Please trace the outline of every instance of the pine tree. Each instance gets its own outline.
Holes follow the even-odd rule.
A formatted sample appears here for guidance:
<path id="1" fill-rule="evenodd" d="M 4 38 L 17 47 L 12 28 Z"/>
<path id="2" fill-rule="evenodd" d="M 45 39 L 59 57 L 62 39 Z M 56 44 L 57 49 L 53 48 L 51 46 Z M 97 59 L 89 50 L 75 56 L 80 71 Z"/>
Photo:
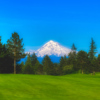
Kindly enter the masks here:
<path id="1" fill-rule="evenodd" d="M 26 60 L 24 69 L 24 73 L 27 74 L 34 74 L 34 69 L 31 63 L 31 58 L 29 53 L 27 59 L 28 60 Z"/>
<path id="2" fill-rule="evenodd" d="M 71 50 L 71 51 L 68 55 L 68 60 L 69 64 L 74 64 L 76 59 L 76 48 L 74 44 L 73 43 Z"/>
<path id="3" fill-rule="evenodd" d="M 43 74 L 43 65 L 41 63 L 38 68 L 38 74 Z"/>
<path id="4" fill-rule="evenodd" d="M 53 73 L 53 64 L 51 60 L 48 55 L 46 55 L 43 60 L 43 62 L 42 60 L 44 74 L 52 75 Z"/>
<path id="5" fill-rule="evenodd" d="M 82 73 L 82 75 L 87 68 L 88 66 L 88 61 L 89 61 L 87 52 L 81 50 L 81 52 L 80 50 L 77 54 L 77 64 L 79 68 L 80 70 L 81 68 Z"/>
<path id="6" fill-rule="evenodd" d="M 65 54 L 63 58 L 64 60 L 64 66 L 68 64 L 67 63 L 68 60 Z"/>
<path id="7" fill-rule="evenodd" d="M 9 40 L 8 38 L 7 45 L 7 47 L 10 51 L 10 53 L 14 60 L 14 74 L 16 74 L 16 60 L 21 59 L 19 58 L 23 58 L 27 55 L 24 54 L 24 51 L 22 41 L 24 39 L 20 39 L 19 35 L 17 34 L 19 33 L 14 32 L 13 34 L 12 32 L 12 36 Z"/>
<path id="8" fill-rule="evenodd" d="M 93 60 L 95 57 L 96 52 L 97 54 L 96 50 L 96 46 L 94 41 L 92 37 L 91 40 L 89 53 L 89 56 L 90 60 Z"/>
<path id="9" fill-rule="evenodd" d="M 63 73 L 63 68 L 66 64 L 65 59 L 64 58 L 66 57 L 61 57 L 60 59 L 59 70 L 59 74 L 62 75 Z"/>
<path id="10" fill-rule="evenodd" d="M 37 57 L 34 52 L 31 56 L 31 62 L 32 66 L 36 66 L 35 65 L 37 61 Z"/>
<path id="11" fill-rule="evenodd" d="M 9 54 L 9 51 L 6 47 L 6 45 L 1 43 L 1 36 L 0 38 L 0 73 L 12 73 L 13 72 L 13 68 L 12 63 L 13 65 L 13 60 Z"/>
<path id="12" fill-rule="evenodd" d="M 60 74 L 59 71 L 60 73 L 59 68 L 59 63 L 53 63 L 54 73 L 54 75 L 59 75 Z"/>
<path id="13" fill-rule="evenodd" d="M 97 64 L 96 71 L 99 72 L 100 72 L 100 53 L 97 58 Z"/>
<path id="14" fill-rule="evenodd" d="M 71 49 L 73 52 L 76 52 L 77 49 L 76 48 L 74 42 Z"/>
<path id="15" fill-rule="evenodd" d="M 35 74 L 38 74 L 39 72 L 40 64 L 38 60 L 37 60 L 35 64 L 34 69 Z"/>
<path id="16" fill-rule="evenodd" d="M 22 61 L 20 65 L 21 65 L 21 72 L 24 73 L 25 65 L 23 61 Z"/>
<path id="17" fill-rule="evenodd" d="M 76 60 L 77 53 L 76 50 L 77 50 L 74 44 L 73 43 L 71 50 L 71 51 L 68 55 L 68 60 L 67 61 L 68 65 L 74 66 L 73 67 L 74 71 L 77 71 L 78 69 L 76 63 L 77 58 Z"/>
<path id="18" fill-rule="evenodd" d="M 97 58 L 93 58 L 95 59 L 91 60 L 90 66 L 91 68 L 90 69 L 92 75 L 92 72 L 94 76 L 95 74 L 95 72 L 98 64 L 97 63 Z"/>
<path id="19" fill-rule="evenodd" d="M 1 35 L 0 38 L 0 58 L 4 57 L 5 53 L 4 51 L 5 45 L 4 46 L 1 42 Z"/>
<path id="20" fill-rule="evenodd" d="M 95 65 L 95 58 L 96 60 L 95 54 L 97 53 L 96 50 L 96 46 L 94 41 L 92 37 L 91 39 L 90 48 L 88 55 L 89 53 L 89 56 L 91 64 L 91 69 L 93 72 L 94 75 L 95 73 L 95 67 L 94 69 Z"/>

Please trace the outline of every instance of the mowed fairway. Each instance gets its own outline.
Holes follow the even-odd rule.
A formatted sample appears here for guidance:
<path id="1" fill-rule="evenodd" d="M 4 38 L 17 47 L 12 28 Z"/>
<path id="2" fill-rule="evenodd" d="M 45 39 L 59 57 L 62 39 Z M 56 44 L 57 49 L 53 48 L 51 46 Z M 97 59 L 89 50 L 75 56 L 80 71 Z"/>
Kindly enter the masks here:
<path id="1" fill-rule="evenodd" d="M 86 75 L 76 74 L 61 76 L 57 76 L 39 75 L 29 75 L 15 74 L 17 75 L 9 74 L 0 74 L 0 100 L 100 100 L 100 75 L 98 74 L 94 75 L 96 76 Z"/>

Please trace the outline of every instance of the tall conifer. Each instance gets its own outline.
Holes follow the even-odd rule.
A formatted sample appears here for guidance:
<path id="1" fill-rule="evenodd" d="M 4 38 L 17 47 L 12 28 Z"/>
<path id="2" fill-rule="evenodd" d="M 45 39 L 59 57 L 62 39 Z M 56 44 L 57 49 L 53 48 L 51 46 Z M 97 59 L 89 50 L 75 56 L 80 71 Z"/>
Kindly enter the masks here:
<path id="1" fill-rule="evenodd" d="M 96 46 L 94 41 L 92 37 L 91 40 L 89 53 L 89 56 L 90 60 L 93 60 L 95 57 L 96 52 L 97 54 L 96 50 Z"/>
<path id="2" fill-rule="evenodd" d="M 96 50 L 96 46 L 94 41 L 92 37 L 91 40 L 89 53 L 89 56 L 91 64 L 91 67 L 90 65 L 91 69 L 90 67 L 91 71 L 93 72 L 94 75 L 95 73 L 95 66 L 96 64 L 95 63 L 96 59 L 95 54 L 97 53 Z"/>
<path id="3" fill-rule="evenodd" d="M 14 74 L 16 74 L 16 61 L 21 58 L 24 58 L 25 57 L 24 50 L 22 42 L 23 39 L 20 39 L 19 35 L 17 34 L 19 33 L 14 32 L 13 34 L 12 32 L 12 36 L 9 40 L 8 38 L 7 45 L 7 46 L 10 51 L 10 53 L 14 60 Z"/>

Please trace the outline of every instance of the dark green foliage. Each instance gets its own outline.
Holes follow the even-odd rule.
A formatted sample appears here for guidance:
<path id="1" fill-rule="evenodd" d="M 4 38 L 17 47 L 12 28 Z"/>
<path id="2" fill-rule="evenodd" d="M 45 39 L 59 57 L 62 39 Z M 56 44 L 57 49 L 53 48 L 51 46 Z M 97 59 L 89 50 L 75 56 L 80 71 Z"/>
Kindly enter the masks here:
<path id="1" fill-rule="evenodd" d="M 53 63 L 47 54 L 42 61 L 42 63 L 41 65 L 37 59 L 37 57 L 34 52 L 31 56 L 29 53 L 25 64 L 22 62 L 21 64 L 17 64 L 17 69 L 16 66 L 16 62 L 18 62 L 21 58 L 25 57 L 23 46 L 22 41 L 22 39 L 20 39 L 18 34 L 15 31 L 12 35 L 12 37 L 7 41 L 7 45 L 1 43 L 1 36 L 0 39 L 0 73 L 13 73 L 13 69 L 15 74 L 17 71 L 17 73 L 32 74 L 40 74 L 57 75 L 63 75 L 67 74 L 74 73 L 78 72 L 80 69 L 82 73 L 91 73 L 95 74 L 95 72 L 100 72 L 100 55 L 99 53 L 98 57 L 95 57 L 96 52 L 96 48 L 95 43 L 93 39 L 91 39 L 92 41 L 91 40 L 90 50 L 88 54 L 87 53 L 87 52 L 80 50 L 82 51 L 77 52 L 74 43 L 72 46 L 71 51 L 68 56 L 68 58 L 65 56 L 60 58 L 60 63 Z M 14 62 L 13 60 L 14 58 Z"/>
<path id="2" fill-rule="evenodd" d="M 98 66 L 97 61 L 97 59 L 95 57 L 92 61 L 91 59 L 90 67 L 91 65 L 90 72 L 94 74 L 95 74 L 96 68 L 97 70 L 97 64 Z"/>
<path id="3" fill-rule="evenodd" d="M 94 75 L 95 73 L 97 63 L 96 65 L 96 59 L 95 54 L 97 53 L 96 50 L 96 46 L 94 41 L 92 37 L 91 39 L 90 49 L 89 52 L 90 63 L 91 69 L 90 67 L 90 71 L 92 71 Z"/>
<path id="4" fill-rule="evenodd" d="M 71 50 L 75 52 L 76 52 L 77 48 L 75 47 L 74 42 L 71 49 Z"/>
<path id="5" fill-rule="evenodd" d="M 84 51 L 82 51 L 82 50 L 78 52 L 77 55 L 77 65 L 80 70 L 81 68 L 82 74 L 83 74 L 86 69 L 87 69 L 89 60 L 88 58 L 88 54 Z"/>
<path id="6" fill-rule="evenodd" d="M 40 64 L 38 60 L 37 60 L 35 64 L 34 69 L 35 74 L 38 74 L 39 72 Z"/>
<path id="7" fill-rule="evenodd" d="M 96 72 L 100 72 L 100 53 L 97 58 L 97 63 Z"/>
<path id="8" fill-rule="evenodd" d="M 61 57 L 60 60 L 60 66 L 61 70 L 62 68 L 65 64 L 65 61 L 63 57 Z"/>
<path id="9" fill-rule="evenodd" d="M 43 74 L 43 66 L 44 65 L 40 64 L 37 71 L 38 71 L 37 74 Z"/>
<path id="10" fill-rule="evenodd" d="M 78 70 L 77 65 L 77 59 L 76 58 L 77 54 L 76 50 L 77 50 L 74 44 L 73 43 L 71 50 L 71 51 L 68 55 L 68 60 L 67 61 L 68 65 L 73 65 L 74 72 L 75 71 L 77 71 Z"/>
<path id="11" fill-rule="evenodd" d="M 43 60 L 42 62 L 43 66 L 43 70 L 44 74 L 52 75 L 53 73 L 53 64 L 51 60 L 48 55 L 46 55 Z"/>
<path id="12" fill-rule="evenodd" d="M 73 72 L 73 65 L 67 65 L 63 67 L 63 74 L 66 75 L 64 74 L 69 74 Z"/>
<path id="13" fill-rule="evenodd" d="M 59 70 L 59 74 L 62 75 L 63 75 L 63 66 L 64 68 L 67 64 L 68 66 L 68 58 L 67 60 L 66 56 L 62 57 L 61 57 L 59 65 L 59 69 L 57 70 Z"/>
<path id="14" fill-rule="evenodd" d="M 21 58 L 23 58 L 27 55 L 24 54 L 24 51 L 22 41 L 24 39 L 20 39 L 18 33 L 14 32 L 13 34 L 12 32 L 12 36 L 9 40 L 8 38 L 7 45 L 8 50 L 9 48 L 10 54 L 14 60 L 14 74 L 16 74 L 16 61 Z"/>
<path id="15" fill-rule="evenodd" d="M 2 57 L 0 57 L 0 73 L 13 73 L 14 68 L 13 67 L 13 60 L 10 55 L 9 55 L 7 50 L 4 51 L 5 55 Z M 3 47 L 3 49 L 4 49 L 4 48 Z"/>
<path id="16" fill-rule="evenodd" d="M 66 64 L 64 57 L 61 57 L 59 67 L 59 74 L 62 75 L 63 73 L 63 68 Z"/>
<path id="17" fill-rule="evenodd" d="M 21 74 L 22 72 L 22 64 L 17 64 L 16 67 L 16 72 L 17 74 Z"/>
<path id="18" fill-rule="evenodd" d="M 22 72 L 26 74 L 43 74 L 43 67 L 39 62 L 37 59 L 37 55 L 36 57 L 35 53 L 31 54 L 33 55 L 28 54 L 27 60 L 24 66 L 23 62 L 22 64 L 23 68 L 22 66 Z"/>
<path id="19" fill-rule="evenodd" d="M 71 50 L 71 51 L 68 55 L 68 63 L 70 64 L 74 64 L 76 59 L 76 48 L 74 44 L 73 43 Z"/>
<path id="20" fill-rule="evenodd" d="M 95 57 L 96 52 L 97 54 L 96 50 L 96 46 L 94 41 L 92 37 L 91 40 L 89 53 L 89 56 L 90 60 L 93 60 Z"/>
<path id="21" fill-rule="evenodd" d="M 14 32 L 13 34 L 12 32 L 12 36 L 9 40 L 8 38 L 7 45 L 7 47 L 10 51 L 13 57 L 17 59 L 15 60 L 21 59 L 19 58 L 24 58 L 25 56 L 24 51 L 24 47 L 23 49 L 24 44 L 22 44 L 23 39 L 20 39 L 19 35 L 17 34 L 19 33 Z"/>
<path id="22" fill-rule="evenodd" d="M 1 43 L 1 36 L 0 38 L 0 73 L 13 73 L 13 60 L 9 54 L 9 51 L 6 47 L 6 46 Z"/>
<path id="23" fill-rule="evenodd" d="M 54 63 L 53 65 L 54 73 L 53 75 L 60 75 L 59 71 L 60 73 L 60 69 L 58 68 L 60 68 L 58 63 Z"/>
<path id="24" fill-rule="evenodd" d="M 77 65 L 80 70 L 81 68 L 82 74 L 87 66 L 86 65 L 88 59 L 88 55 L 84 50 L 83 52 L 82 50 L 78 52 L 77 55 Z"/>
<path id="25" fill-rule="evenodd" d="M 24 62 L 21 62 L 20 66 L 19 66 L 21 70 L 19 70 L 19 73 L 24 73 L 24 70 L 25 66 Z"/>
<path id="26" fill-rule="evenodd" d="M 65 54 L 63 58 L 64 60 L 64 66 L 68 64 L 68 60 Z"/>
<path id="27" fill-rule="evenodd" d="M 26 62 L 24 67 L 23 65 L 24 69 L 23 67 L 23 73 L 26 74 L 34 74 L 34 68 L 31 63 L 31 59 L 30 54 L 28 54 L 27 61 Z"/>
<path id="28" fill-rule="evenodd" d="M 32 66 L 36 66 L 35 65 L 37 61 L 37 57 L 34 52 L 31 56 L 31 62 Z"/>

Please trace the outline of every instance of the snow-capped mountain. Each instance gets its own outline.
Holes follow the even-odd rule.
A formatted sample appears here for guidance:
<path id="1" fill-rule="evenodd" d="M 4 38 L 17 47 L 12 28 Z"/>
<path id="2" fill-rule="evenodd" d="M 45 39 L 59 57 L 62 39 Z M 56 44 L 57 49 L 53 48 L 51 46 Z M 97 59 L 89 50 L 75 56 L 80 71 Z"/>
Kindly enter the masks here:
<path id="1" fill-rule="evenodd" d="M 42 57 L 46 55 L 50 55 L 48 56 L 54 55 L 59 57 L 62 56 L 66 55 L 67 57 L 68 53 L 72 50 L 61 45 L 57 42 L 55 42 L 51 40 L 45 44 L 39 49 L 36 51 L 35 52 L 38 57 Z"/>
<path id="2" fill-rule="evenodd" d="M 48 42 L 35 52 L 38 57 L 42 57 L 46 55 L 50 55 L 48 56 L 53 55 L 60 57 L 59 56 L 69 55 L 67 54 L 72 50 L 67 48 L 63 46 L 62 46 L 58 43 L 51 40 Z"/>

